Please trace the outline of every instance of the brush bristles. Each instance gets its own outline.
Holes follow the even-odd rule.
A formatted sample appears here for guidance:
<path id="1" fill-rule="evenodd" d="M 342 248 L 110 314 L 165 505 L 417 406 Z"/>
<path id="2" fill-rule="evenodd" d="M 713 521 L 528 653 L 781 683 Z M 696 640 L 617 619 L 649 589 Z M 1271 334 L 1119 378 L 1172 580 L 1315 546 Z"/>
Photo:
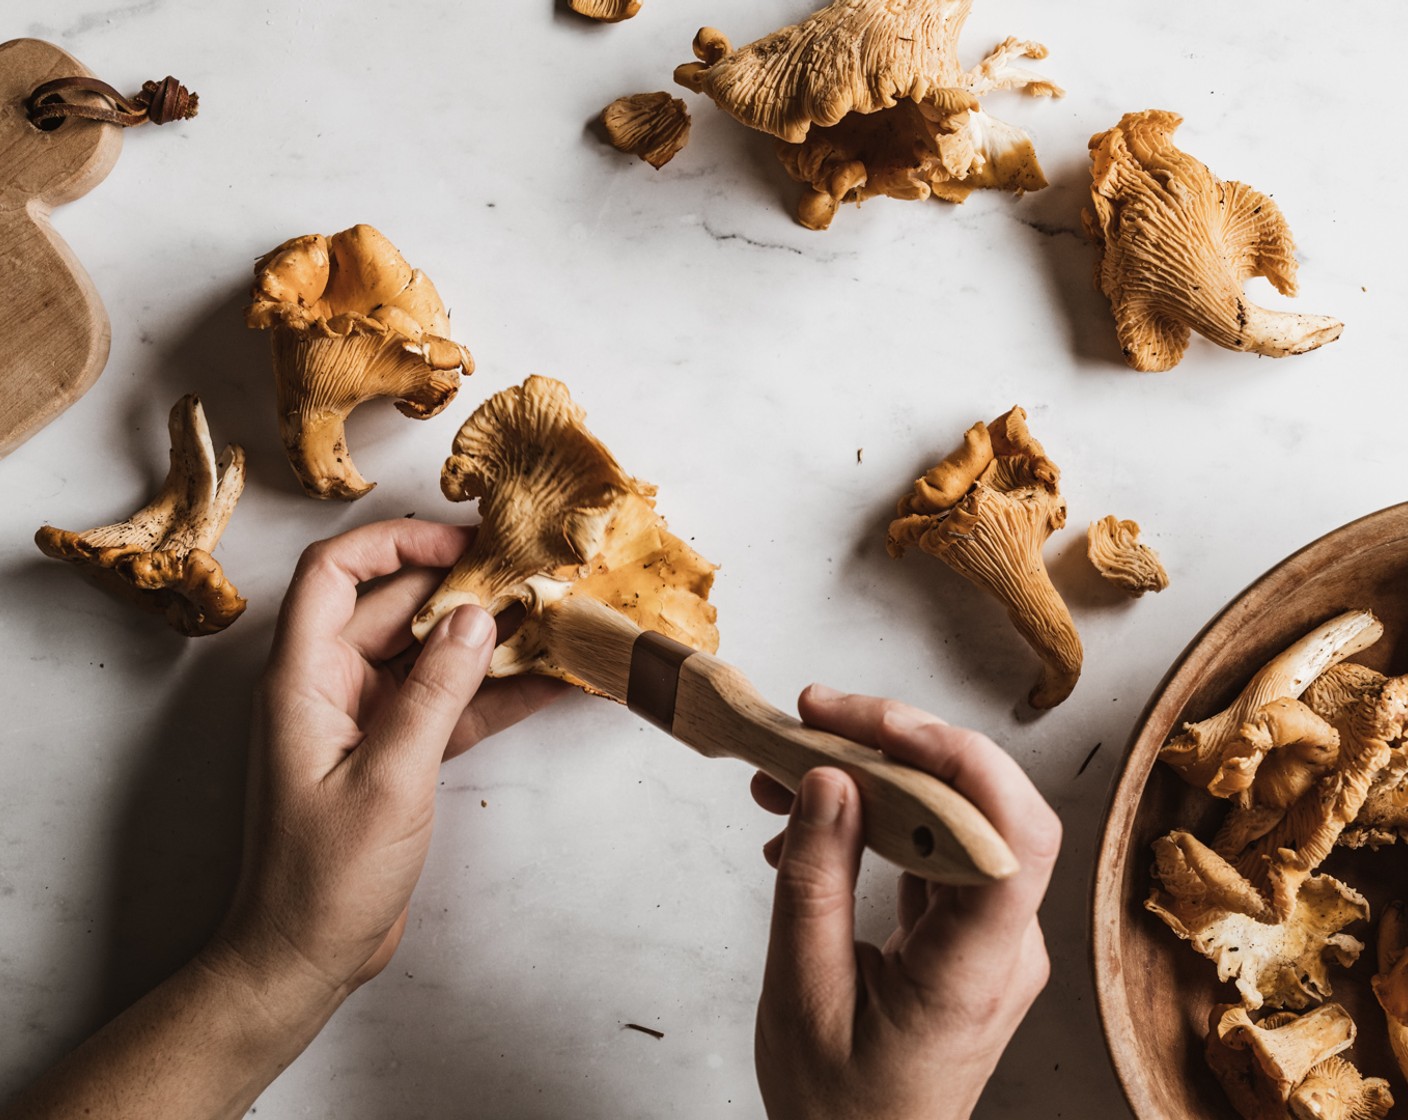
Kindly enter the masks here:
<path id="1" fill-rule="evenodd" d="M 595 600 L 570 596 L 546 608 L 544 616 L 547 623 L 547 643 L 551 659 L 594 689 L 622 703 L 626 703 L 633 647 L 641 630 L 630 618 Z"/>

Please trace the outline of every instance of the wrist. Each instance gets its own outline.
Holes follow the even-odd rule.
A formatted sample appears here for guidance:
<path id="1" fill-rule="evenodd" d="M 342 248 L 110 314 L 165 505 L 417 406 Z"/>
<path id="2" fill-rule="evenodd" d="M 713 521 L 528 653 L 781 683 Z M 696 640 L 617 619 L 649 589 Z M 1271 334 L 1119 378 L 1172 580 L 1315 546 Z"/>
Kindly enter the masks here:
<path id="1" fill-rule="evenodd" d="M 353 987 L 321 972 L 293 948 L 277 938 L 239 936 L 222 929 L 192 960 L 188 967 L 223 1000 L 238 1010 L 243 1025 L 244 1044 L 253 1051 L 272 1052 L 266 1055 L 285 1065 L 306 1047 L 350 993 Z"/>

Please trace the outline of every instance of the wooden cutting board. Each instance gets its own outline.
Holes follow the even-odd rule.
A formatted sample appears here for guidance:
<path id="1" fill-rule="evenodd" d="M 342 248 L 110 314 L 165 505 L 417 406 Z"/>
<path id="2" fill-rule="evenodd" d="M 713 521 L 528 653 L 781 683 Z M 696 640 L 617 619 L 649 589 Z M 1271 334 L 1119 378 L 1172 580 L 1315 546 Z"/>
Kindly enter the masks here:
<path id="1" fill-rule="evenodd" d="M 72 117 L 48 132 L 30 123 L 25 106 L 32 91 L 43 82 L 60 77 L 90 75 L 90 71 L 63 50 L 39 40 L 21 39 L 0 44 L 0 316 L 0 458 L 71 406 L 95 382 L 108 359 L 110 324 L 96 289 L 73 252 L 49 224 L 52 208 L 84 195 L 107 176 L 121 151 L 123 128 Z M 68 99 L 101 102 L 90 94 L 70 94 Z"/>

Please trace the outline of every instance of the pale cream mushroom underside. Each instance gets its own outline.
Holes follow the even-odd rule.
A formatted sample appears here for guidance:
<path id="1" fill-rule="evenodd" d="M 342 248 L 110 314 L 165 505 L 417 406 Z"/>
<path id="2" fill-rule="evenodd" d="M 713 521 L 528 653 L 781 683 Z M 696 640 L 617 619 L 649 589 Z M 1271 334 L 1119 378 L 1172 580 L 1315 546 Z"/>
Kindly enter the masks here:
<path id="1" fill-rule="evenodd" d="M 1393 1102 L 1388 1083 L 1378 1078 L 1365 1079 L 1340 1053 L 1353 1044 L 1357 1031 L 1347 1010 L 1331 1002 L 1306 1013 L 1276 1012 L 1255 1023 L 1241 1005 L 1216 1004 L 1210 1013 L 1205 1052 L 1208 1064 L 1221 1082 L 1231 1102 L 1245 1120 L 1375 1120 L 1386 1115 Z"/>
<path id="2" fill-rule="evenodd" d="M 1154 842 L 1156 884 L 1144 906 L 1216 965 L 1219 981 L 1233 980 L 1247 1008 L 1270 1007 L 1300 1009 L 1331 996 L 1330 965 L 1351 966 L 1365 946 L 1344 930 L 1353 923 L 1369 919 L 1369 904 L 1356 890 L 1326 874 L 1308 876 L 1301 882 L 1297 901 L 1290 916 L 1278 921 L 1269 901 L 1226 861 L 1186 831 L 1175 831 Z"/>
<path id="3" fill-rule="evenodd" d="M 517 631 L 494 651 L 490 672 L 494 677 L 534 672 L 583 683 L 552 660 L 545 641 L 555 605 L 572 596 L 600 600 L 641 626 L 708 653 L 718 648 L 714 607 L 706 601 L 716 568 L 671 532 L 654 508 L 654 488 L 625 474 L 610 452 L 585 428 L 585 415 L 560 381 L 535 376 L 486 400 L 460 429 L 442 474 L 442 489 L 451 500 L 478 499 L 481 522 L 472 545 L 414 620 L 413 633 L 422 640 L 443 616 L 462 604 L 478 605 L 495 615 L 518 603 L 527 613 Z"/>
<path id="4" fill-rule="evenodd" d="M 618 22 L 632 17 L 637 14 L 641 6 L 641 0 L 570 0 L 571 9 L 580 14 L 602 22 Z"/>
<path id="5" fill-rule="evenodd" d="M 662 91 L 629 95 L 616 99 L 602 111 L 602 124 L 612 145 L 618 149 L 635 155 L 658 170 L 671 160 L 687 143 L 690 130 L 690 118 L 684 102 Z"/>
<path id="6" fill-rule="evenodd" d="M 1328 713 L 1339 744 L 1327 769 L 1316 764 L 1304 779 L 1284 782 L 1278 798 L 1259 801 L 1253 796 L 1232 807 L 1212 846 L 1270 899 L 1277 918 L 1287 916 L 1296 903 L 1301 882 L 1328 856 L 1346 827 L 1356 819 L 1374 781 L 1390 759 L 1391 743 L 1401 736 L 1408 713 L 1408 678 L 1392 678 L 1365 692 L 1351 707 L 1341 713 Z"/>
<path id="7" fill-rule="evenodd" d="M 1242 734 L 1243 729 L 1269 702 L 1281 698 L 1298 699 L 1312 681 L 1326 669 L 1373 644 L 1383 633 L 1382 625 L 1372 612 L 1357 610 L 1339 615 L 1307 634 L 1256 672 L 1229 708 L 1195 723 L 1187 723 L 1161 750 L 1158 757 L 1176 770 L 1185 781 L 1226 797 L 1250 786 L 1263 755 Z"/>
<path id="8" fill-rule="evenodd" d="M 676 81 L 707 96 L 742 123 L 779 138 L 779 156 L 791 176 L 810 187 L 799 206 L 799 220 L 811 229 L 826 228 L 842 201 L 858 201 L 881 194 L 907 199 L 937 197 L 958 202 L 973 188 L 986 187 L 1023 192 L 1047 185 L 1027 134 L 982 112 L 978 96 L 998 89 L 1019 89 L 1035 96 L 1061 96 L 1060 87 L 1012 63 L 1021 58 L 1045 58 L 1044 46 L 1008 37 L 975 67 L 965 71 L 958 62 L 957 41 L 972 0 L 839 0 L 808 18 L 736 50 L 716 28 L 702 28 L 693 43 L 697 61 L 676 68 Z"/>
<path id="9" fill-rule="evenodd" d="M 925 474 L 897 504 L 897 517 L 888 528 L 886 547 L 892 557 L 900 558 L 908 547 L 917 545 L 999 600 L 1016 629 L 1043 661 L 1043 673 L 1028 699 L 1034 708 L 1053 708 L 1070 694 L 1080 675 L 1084 651 L 1068 609 L 1052 583 L 1041 554 L 1049 534 L 1065 525 L 1066 505 L 1059 492 L 1059 471 L 1027 429 L 1024 410 L 1015 406 L 988 425 L 977 424 L 965 434 L 963 447 Z"/>
<path id="10" fill-rule="evenodd" d="M 152 501 L 123 522 L 78 533 L 45 526 L 36 533 L 36 543 L 46 555 L 79 565 L 100 586 L 148 611 L 163 614 L 171 627 L 188 636 L 210 635 L 228 627 L 247 606 L 212 554 L 242 492 L 245 479 L 245 457 L 240 446 L 226 445 L 217 461 L 201 403 L 194 394 L 179 399 L 169 415 L 170 468 L 160 491 Z"/>
<path id="11" fill-rule="evenodd" d="M 1377 946 L 1377 974 L 1371 979 L 1372 989 L 1384 1013 L 1390 1047 L 1401 1072 L 1408 1079 L 1408 914 L 1402 901 L 1394 901 L 1386 907 L 1380 919 Z"/>
<path id="12" fill-rule="evenodd" d="M 1163 591 L 1169 584 L 1168 576 L 1156 552 L 1139 540 L 1140 526 L 1132 520 L 1121 520 L 1113 515 L 1091 523 L 1087 531 L 1087 558 L 1104 579 L 1132 595 L 1139 596 L 1145 593 Z"/>
<path id="13" fill-rule="evenodd" d="M 316 498 L 354 500 L 374 487 L 355 467 L 346 442 L 344 420 L 360 403 L 380 397 L 396 398 L 396 407 L 407 416 L 423 420 L 440 412 L 456 394 L 462 373 L 471 374 L 475 365 L 468 350 L 449 339 L 449 316 L 429 277 L 406 262 L 391 242 L 370 225 L 359 225 L 328 237 L 318 234 L 293 238 L 259 259 L 246 324 L 252 328 L 271 330 L 280 433 L 291 464 L 306 493 Z"/>
<path id="14" fill-rule="evenodd" d="M 1296 294 L 1294 245 L 1284 217 L 1272 199 L 1240 183 L 1220 181 L 1199 161 L 1173 146 L 1172 135 L 1182 119 L 1175 113 L 1153 110 L 1126 114 L 1116 127 L 1091 137 L 1092 170 L 1091 209 L 1082 213 L 1086 232 L 1102 252 L 1096 267 L 1096 285 L 1111 302 L 1120 345 L 1127 364 L 1140 371 L 1167 371 L 1181 360 L 1192 330 L 1222 347 L 1274 357 L 1305 353 L 1339 337 L 1343 324 L 1330 317 L 1264 309 L 1247 298 L 1242 283 L 1251 276 L 1265 276 L 1282 295 Z"/>

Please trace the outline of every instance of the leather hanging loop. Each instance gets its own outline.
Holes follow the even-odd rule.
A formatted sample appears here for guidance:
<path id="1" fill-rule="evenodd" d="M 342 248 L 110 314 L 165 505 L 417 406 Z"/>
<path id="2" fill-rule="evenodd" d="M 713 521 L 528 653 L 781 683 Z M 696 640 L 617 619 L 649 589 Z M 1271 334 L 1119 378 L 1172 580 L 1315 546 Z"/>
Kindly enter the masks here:
<path id="1" fill-rule="evenodd" d="M 140 92 L 128 99 L 107 83 L 92 77 L 75 76 L 48 81 L 35 88 L 27 102 L 28 119 L 39 128 L 55 128 L 70 116 L 130 127 L 149 122 L 159 125 L 195 117 L 198 111 L 198 95 L 188 90 L 172 76 L 144 83 Z M 107 100 L 111 106 L 79 104 L 64 100 L 62 95 L 66 90 L 95 94 Z"/>

